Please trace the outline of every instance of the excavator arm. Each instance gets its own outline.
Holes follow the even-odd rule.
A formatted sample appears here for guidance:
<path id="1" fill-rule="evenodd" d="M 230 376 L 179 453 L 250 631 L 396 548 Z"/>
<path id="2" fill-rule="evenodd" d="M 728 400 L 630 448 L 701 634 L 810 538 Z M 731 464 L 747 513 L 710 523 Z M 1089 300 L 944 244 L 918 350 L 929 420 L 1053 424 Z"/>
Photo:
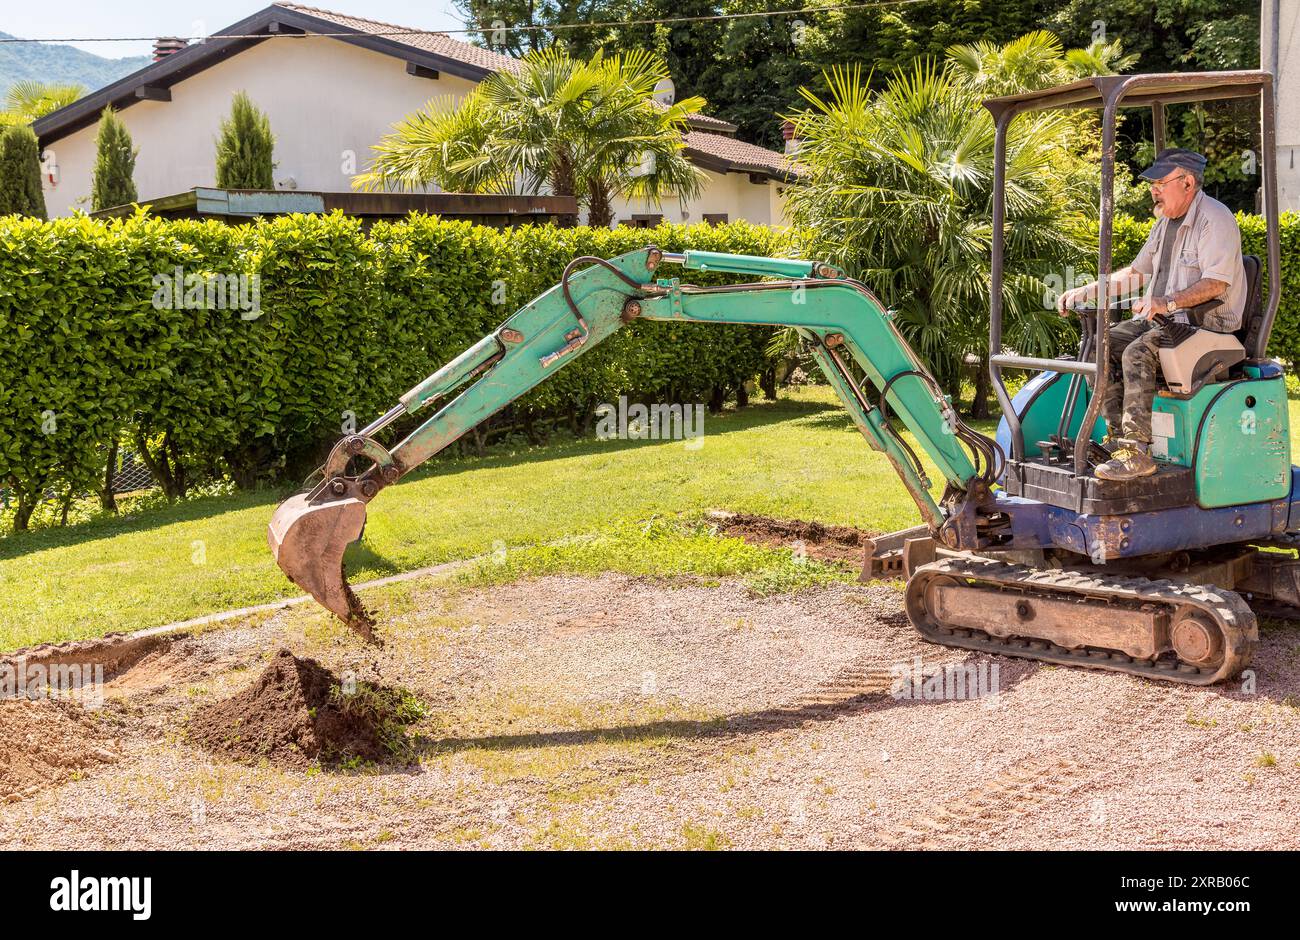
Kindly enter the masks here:
<path id="1" fill-rule="evenodd" d="M 994 442 L 963 425 L 937 384 L 894 327 L 890 313 L 865 286 L 827 263 L 693 251 L 675 255 L 652 246 L 610 259 L 580 257 L 567 265 L 560 283 L 524 306 L 492 333 L 406 393 L 387 414 L 335 445 L 314 488 L 281 504 L 271 520 L 267 536 L 274 556 L 289 578 L 364 636 L 370 637 L 370 620 L 345 580 L 342 563 L 345 547 L 361 536 L 367 503 L 379 492 L 635 319 L 795 327 L 810 341 L 816 359 L 870 447 L 887 455 L 935 536 L 956 549 L 985 547 L 1004 523 L 990 491 L 1003 459 Z M 659 276 L 661 266 L 672 263 L 687 269 L 765 276 L 771 280 L 717 287 L 697 287 Z M 432 407 L 431 416 L 389 451 L 377 443 L 374 435 L 398 419 Z M 896 413 L 944 478 L 945 488 L 937 500 L 919 455 L 888 419 Z M 875 405 L 868 397 L 867 383 L 878 392 Z"/>

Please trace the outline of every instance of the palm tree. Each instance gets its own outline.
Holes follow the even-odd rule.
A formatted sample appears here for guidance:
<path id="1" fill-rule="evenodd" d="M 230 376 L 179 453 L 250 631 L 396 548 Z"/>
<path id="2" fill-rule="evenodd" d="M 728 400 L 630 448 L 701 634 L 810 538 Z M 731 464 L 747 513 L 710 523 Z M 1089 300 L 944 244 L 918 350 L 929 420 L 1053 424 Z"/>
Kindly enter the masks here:
<path id="1" fill-rule="evenodd" d="M 1120 73 L 1132 67 L 1140 59 L 1137 55 L 1124 53 L 1122 41 L 1096 41 L 1083 48 L 1064 50 L 1055 34 L 1042 30 L 1029 33 L 1004 45 L 984 41 L 969 45 L 949 47 L 946 61 L 954 75 L 982 97 L 998 96 L 1063 84 L 1090 77 Z M 1100 198 L 1099 179 L 1094 165 L 1099 156 L 1100 118 L 1097 112 L 1069 111 L 1070 127 L 1064 136 L 1066 153 L 1059 165 L 1059 171 L 1070 176 L 1070 186 L 1085 194 L 1095 203 Z M 1150 201 L 1147 187 L 1134 179 L 1127 167 L 1119 166 L 1116 170 L 1114 194 L 1117 205 L 1140 214 Z M 1122 126 L 1127 116 L 1121 113 L 1120 120 Z M 1085 156 L 1087 161 L 1076 160 L 1076 156 Z"/>
<path id="2" fill-rule="evenodd" d="M 1121 41 L 1095 42 L 1085 48 L 1065 51 L 1059 39 L 1049 31 L 1037 30 L 1002 45 L 987 41 L 951 47 L 947 52 L 947 61 L 961 79 L 986 97 L 995 96 L 1048 87 L 1091 76 L 1113 74 L 1127 70 L 1138 60 L 1137 55 L 1124 55 Z"/>
<path id="3" fill-rule="evenodd" d="M 1085 48 L 1069 50 L 1065 55 L 1066 68 L 1075 78 L 1122 73 L 1133 67 L 1139 60 L 1138 54 L 1125 54 L 1120 39 L 1109 42 L 1095 41 Z"/>
<path id="4" fill-rule="evenodd" d="M 6 95 L 4 111 L 0 116 L 0 124 L 29 124 L 43 116 L 68 105 L 85 95 L 85 87 L 75 84 L 43 83 L 31 80 L 14 83 L 9 89 Z"/>
<path id="5" fill-rule="evenodd" d="M 980 104 L 982 96 L 960 66 L 944 67 L 924 61 L 893 76 L 882 93 L 873 96 L 858 70 L 831 72 L 827 99 L 801 88 L 809 109 L 792 115 L 801 144 L 799 158 L 809 172 L 806 184 L 790 191 L 794 220 L 819 232 L 834 260 L 865 280 L 896 309 L 895 323 L 957 401 L 963 358 L 972 353 L 986 363 L 994 133 L 992 118 Z M 1005 310 L 1007 344 L 1027 355 L 1055 355 L 1064 325 L 1044 299 L 1050 294 L 1048 277 L 1083 259 L 1082 224 L 1089 207 L 1059 171 L 1070 118 L 1055 111 L 1023 116 L 1013 123 L 1008 143 Z M 982 367 L 976 373 L 975 416 L 986 415 L 987 375 Z"/>
<path id="6" fill-rule="evenodd" d="M 947 53 L 948 60 L 959 77 L 986 97 L 1008 94 L 1023 90 L 1048 87 L 1066 80 L 1063 65 L 1063 48 L 1058 36 L 1038 29 L 1005 44 L 986 41 L 951 47 Z"/>
<path id="7" fill-rule="evenodd" d="M 497 72 L 462 100 L 438 99 L 402 121 L 373 148 L 377 154 L 369 169 L 354 180 L 354 186 L 365 189 L 416 189 L 435 182 L 447 190 L 477 192 L 543 191 L 574 196 L 588 211 L 590 225 L 607 227 L 613 220 L 613 197 L 646 198 L 656 202 L 671 194 L 687 199 L 699 195 L 704 177 L 685 157 L 683 140 L 688 116 L 700 110 L 705 101 L 695 96 L 665 107 L 650 99 L 657 83 L 669 74 L 661 58 L 640 49 L 608 58 L 598 53 L 589 61 L 574 59 L 556 46 L 525 56 L 518 72 Z"/>

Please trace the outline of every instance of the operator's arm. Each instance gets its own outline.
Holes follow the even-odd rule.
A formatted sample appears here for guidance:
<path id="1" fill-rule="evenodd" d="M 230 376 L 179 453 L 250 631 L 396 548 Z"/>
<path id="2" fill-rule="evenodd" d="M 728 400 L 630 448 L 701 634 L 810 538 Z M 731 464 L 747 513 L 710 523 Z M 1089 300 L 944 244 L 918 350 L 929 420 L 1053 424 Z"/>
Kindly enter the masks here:
<path id="1" fill-rule="evenodd" d="M 1153 225 L 1146 240 L 1132 263 L 1128 266 L 1112 273 L 1108 281 L 1105 299 L 1108 303 L 1111 298 L 1125 296 L 1137 292 L 1153 274 L 1156 248 L 1163 226 L 1163 221 Z M 1065 292 L 1058 298 L 1057 309 L 1062 316 L 1067 315 L 1070 308 L 1097 303 L 1100 283 L 1095 281 L 1087 285 Z"/>
<path id="2" fill-rule="evenodd" d="M 1180 308 L 1185 309 L 1221 297 L 1226 291 L 1229 285 L 1227 281 L 1209 277 L 1204 277 L 1183 290 L 1171 293 L 1161 298 L 1143 298 L 1133 304 L 1135 313 L 1149 318 L 1167 312 L 1168 302 L 1171 298 Z"/>
<path id="3" fill-rule="evenodd" d="M 1112 273 L 1107 284 L 1106 299 L 1125 296 L 1135 292 L 1143 286 L 1149 276 L 1149 272 L 1139 271 L 1136 260 L 1134 264 Z M 1059 312 L 1064 315 L 1072 308 L 1097 302 L 1099 282 L 1095 281 L 1089 284 L 1062 293 L 1058 299 L 1057 306 Z"/>

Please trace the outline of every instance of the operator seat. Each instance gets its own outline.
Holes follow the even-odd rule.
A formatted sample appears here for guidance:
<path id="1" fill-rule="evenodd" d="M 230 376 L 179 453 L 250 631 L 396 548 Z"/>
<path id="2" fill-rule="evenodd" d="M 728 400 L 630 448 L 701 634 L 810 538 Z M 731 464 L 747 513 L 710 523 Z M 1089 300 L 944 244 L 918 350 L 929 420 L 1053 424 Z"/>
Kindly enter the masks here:
<path id="1" fill-rule="evenodd" d="M 1259 332 L 1263 327 L 1264 313 L 1261 289 L 1261 280 L 1262 264 L 1260 259 L 1253 255 L 1245 255 L 1243 259 L 1247 288 L 1247 292 L 1243 315 L 1242 324 L 1235 334 L 1247 350 L 1253 349 Z"/>
<path id="2" fill-rule="evenodd" d="M 1247 286 L 1247 293 L 1241 326 L 1231 334 L 1196 328 L 1193 324 L 1165 323 L 1159 351 L 1161 372 L 1170 391 L 1177 395 L 1192 396 L 1206 384 L 1226 378 L 1231 370 L 1246 360 L 1246 350 L 1262 322 L 1262 307 L 1260 295 L 1261 262 L 1257 256 L 1247 255 L 1242 258 Z M 1212 300 L 1188 310 L 1190 321 L 1196 322 L 1207 312 L 1220 304 L 1220 300 Z"/>

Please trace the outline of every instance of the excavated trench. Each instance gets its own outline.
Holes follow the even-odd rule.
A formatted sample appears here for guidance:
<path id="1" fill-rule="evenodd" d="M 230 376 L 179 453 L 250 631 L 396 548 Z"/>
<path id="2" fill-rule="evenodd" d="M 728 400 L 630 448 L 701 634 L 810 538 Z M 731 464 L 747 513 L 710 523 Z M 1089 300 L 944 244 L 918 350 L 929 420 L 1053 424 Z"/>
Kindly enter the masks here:
<path id="1" fill-rule="evenodd" d="M 710 516 L 720 535 L 740 538 L 752 544 L 773 547 L 791 548 L 817 560 L 842 563 L 860 568 L 864 561 L 864 555 L 870 536 L 863 530 L 845 526 L 823 524 L 815 521 L 782 520 L 760 515 L 716 511 Z"/>

